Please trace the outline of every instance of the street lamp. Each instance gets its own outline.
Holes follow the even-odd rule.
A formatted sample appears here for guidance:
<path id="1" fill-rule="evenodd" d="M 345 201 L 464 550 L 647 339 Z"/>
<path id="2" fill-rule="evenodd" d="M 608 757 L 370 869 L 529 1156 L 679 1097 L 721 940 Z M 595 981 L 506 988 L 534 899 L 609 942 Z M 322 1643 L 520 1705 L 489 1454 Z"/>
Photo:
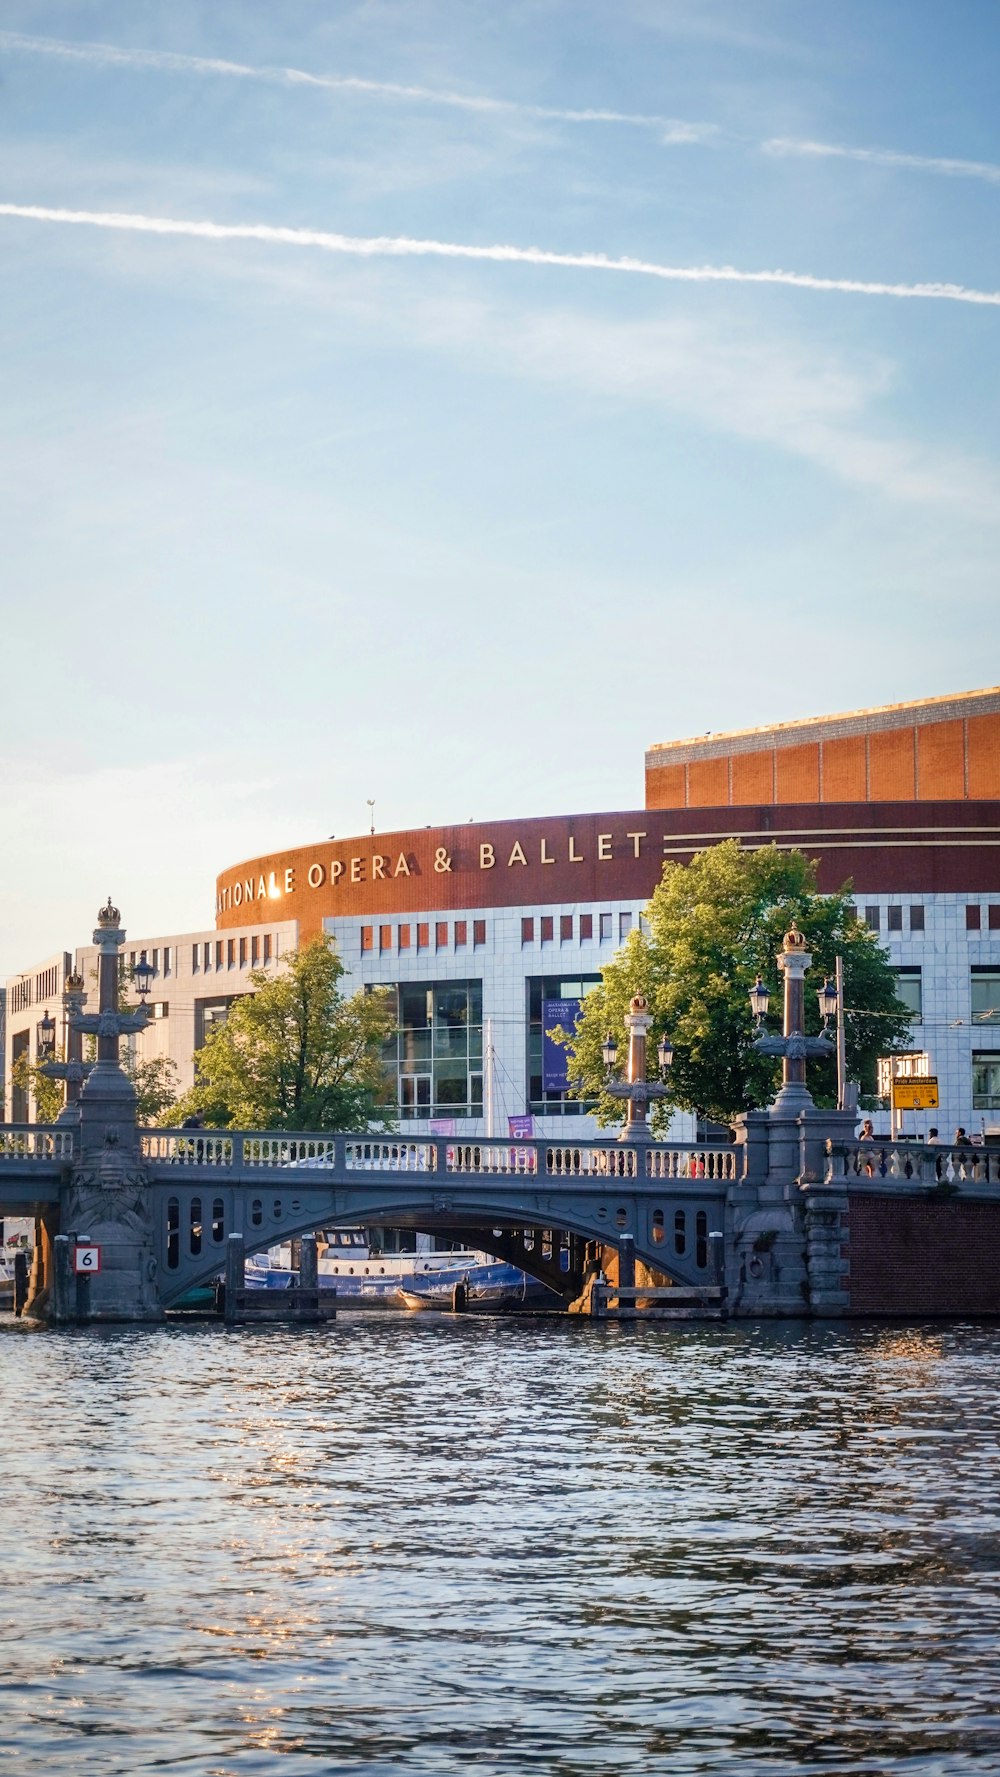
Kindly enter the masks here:
<path id="1" fill-rule="evenodd" d="M 49 1059 L 54 1055 L 55 1047 L 56 1019 L 47 1011 L 36 1026 L 37 1054 L 40 1058 Z"/>
<path id="2" fill-rule="evenodd" d="M 783 1064 L 782 1087 L 774 1104 L 785 1110 L 810 1108 L 813 1101 L 806 1085 L 806 1058 L 833 1058 L 836 1053 L 835 1046 L 825 1032 L 826 1025 L 837 1009 L 838 999 L 836 987 L 827 979 L 818 995 L 825 1031 L 816 1037 L 807 1037 L 804 1032 L 805 1005 L 804 977 L 812 961 L 805 939 L 793 920 L 776 960 L 784 978 L 783 1036 L 766 1034 L 761 1026 L 769 1001 L 769 993 L 759 975 L 749 994 L 758 1029 L 753 1045 L 761 1054 L 781 1057 Z"/>
<path id="3" fill-rule="evenodd" d="M 624 1021 L 629 1034 L 629 1045 L 626 1080 L 619 1082 L 610 1077 L 617 1059 L 618 1043 L 610 1032 L 602 1045 L 602 1056 L 607 1076 L 604 1089 L 608 1096 L 626 1101 L 628 1106 L 627 1118 L 619 1139 L 624 1142 L 647 1142 L 652 1139 L 647 1116 L 647 1105 L 667 1096 L 667 1087 L 659 1082 L 647 1080 L 647 1033 L 651 1022 L 645 997 L 637 994 L 630 1002 L 630 1009 Z M 673 1048 L 665 1034 L 656 1049 L 661 1075 L 665 1077 L 673 1061 Z"/>
<path id="4" fill-rule="evenodd" d="M 141 1001 L 145 1001 L 150 989 L 155 970 L 147 959 L 146 950 L 141 950 L 139 960 L 133 967 L 132 974 Z"/>

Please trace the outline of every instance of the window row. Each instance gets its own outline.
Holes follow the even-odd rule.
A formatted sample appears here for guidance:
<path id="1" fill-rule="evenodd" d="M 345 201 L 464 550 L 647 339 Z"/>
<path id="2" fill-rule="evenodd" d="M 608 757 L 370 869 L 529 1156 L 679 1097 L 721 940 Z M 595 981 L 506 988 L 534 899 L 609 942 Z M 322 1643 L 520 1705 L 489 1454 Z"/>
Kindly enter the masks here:
<path id="1" fill-rule="evenodd" d="M 191 954 L 191 974 L 218 972 L 222 970 L 266 967 L 279 953 L 279 934 L 265 933 L 237 939 L 220 939 L 193 944 Z M 149 959 L 156 970 L 158 951 L 150 952 Z M 169 950 L 164 950 L 164 956 L 169 960 Z M 163 973 L 170 973 L 168 965 Z"/>
<path id="2" fill-rule="evenodd" d="M 910 932 L 925 932 L 925 907 L 921 904 L 912 904 L 906 909 L 900 905 L 891 905 L 883 909 L 880 905 L 871 904 L 864 907 L 864 923 L 873 931 L 903 932 L 904 928 L 904 913 L 908 913 L 908 928 Z M 965 929 L 970 932 L 988 931 L 1000 933 L 1000 904 L 984 904 L 976 902 L 965 904 Z"/>
<path id="3" fill-rule="evenodd" d="M 414 948 L 419 952 L 433 950 L 460 949 L 468 947 L 470 922 L 464 920 L 444 921 L 398 924 L 365 925 L 361 927 L 361 951 L 365 953 L 377 951 L 381 954 L 406 951 Z M 478 919 L 471 922 L 473 948 L 483 947 L 486 942 L 486 921 Z"/>
<path id="4" fill-rule="evenodd" d="M 971 1010 L 970 1015 L 972 1024 L 1000 1025 L 1000 967 L 988 965 L 973 965 L 970 971 Z M 895 972 L 897 997 L 910 1009 L 913 1023 L 922 1022 L 922 969 L 917 966 L 897 968 Z"/>
<path id="5" fill-rule="evenodd" d="M 558 915 L 558 938 L 560 943 L 591 942 L 595 940 L 595 924 L 593 914 L 580 914 L 576 923 L 573 914 Z M 538 939 L 542 944 L 556 942 L 556 916 L 522 917 L 521 936 L 522 945 L 535 943 L 537 925 Z M 601 943 L 615 941 L 615 915 L 609 911 L 598 914 L 597 939 Z M 625 941 L 633 925 L 633 915 L 629 910 L 617 914 L 617 939 L 620 944 Z"/>

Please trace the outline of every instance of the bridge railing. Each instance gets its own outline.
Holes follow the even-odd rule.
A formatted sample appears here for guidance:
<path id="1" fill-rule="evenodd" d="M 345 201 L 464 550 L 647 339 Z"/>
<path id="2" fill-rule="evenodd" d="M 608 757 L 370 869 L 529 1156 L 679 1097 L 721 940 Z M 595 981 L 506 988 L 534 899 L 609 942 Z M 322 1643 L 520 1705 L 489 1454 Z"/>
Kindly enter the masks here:
<path id="1" fill-rule="evenodd" d="M 1000 1185 L 1000 1148 L 879 1140 L 868 1142 L 829 1143 L 824 1177 L 827 1184 L 842 1184 L 847 1190 L 854 1184 L 866 1184 L 870 1181 L 904 1186 L 910 1182 L 931 1187 L 952 1186 Z"/>
<path id="2" fill-rule="evenodd" d="M 741 1174 L 743 1151 L 735 1146 L 693 1146 L 681 1144 L 626 1145 L 610 1141 L 588 1143 L 512 1142 L 508 1140 L 424 1140 L 388 1135 L 347 1135 L 149 1130 L 141 1133 L 142 1156 L 151 1163 L 237 1171 L 263 1169 L 268 1171 L 303 1170 L 507 1177 L 733 1181 Z"/>
<path id="3" fill-rule="evenodd" d="M 74 1129 L 23 1124 L 8 1124 L 0 1127 L 0 1160 L 32 1161 L 72 1161 L 74 1149 Z"/>

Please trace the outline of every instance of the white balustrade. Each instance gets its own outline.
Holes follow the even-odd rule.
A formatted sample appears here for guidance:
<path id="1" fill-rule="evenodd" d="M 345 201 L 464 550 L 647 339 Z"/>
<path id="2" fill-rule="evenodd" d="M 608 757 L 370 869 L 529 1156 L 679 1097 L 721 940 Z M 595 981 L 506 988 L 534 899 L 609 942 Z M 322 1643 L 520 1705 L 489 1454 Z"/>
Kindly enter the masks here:
<path id="1" fill-rule="evenodd" d="M 911 1182 L 931 1186 L 944 1184 L 951 1185 L 1000 1184 L 1000 1149 L 969 1146 L 952 1147 L 944 1144 L 876 1140 L 869 1142 L 852 1141 L 830 1145 L 826 1175 L 828 1181 L 835 1179 L 850 1184 L 852 1179 L 883 1180 L 902 1187 Z"/>
<path id="2" fill-rule="evenodd" d="M 245 1134 L 243 1138 L 243 1162 L 247 1166 L 271 1169 L 333 1167 L 336 1163 L 336 1140 L 332 1137 L 305 1137 L 298 1135 L 269 1135 Z"/>
<path id="3" fill-rule="evenodd" d="M 672 1145 L 651 1147 L 647 1152 L 647 1176 L 659 1179 L 701 1179 L 733 1181 L 738 1177 L 742 1159 L 742 1151 L 738 1146 L 686 1148 Z"/>
<path id="4" fill-rule="evenodd" d="M 0 1160 L 71 1161 L 74 1150 L 74 1133 L 72 1129 L 59 1129 L 31 1126 L 8 1126 L 0 1129 Z"/>
<path id="5" fill-rule="evenodd" d="M 166 1132 L 160 1133 L 146 1131 L 139 1137 L 143 1159 L 156 1162 L 184 1166 L 209 1166 L 219 1168 L 230 1168 L 233 1163 L 234 1140 L 230 1135 L 204 1133 L 200 1131 L 187 1133 Z"/>
<path id="6" fill-rule="evenodd" d="M 365 1141 L 350 1140 L 346 1143 L 345 1160 L 347 1169 L 384 1172 L 428 1172 L 436 1167 L 436 1149 L 433 1143 L 377 1140 Z"/>

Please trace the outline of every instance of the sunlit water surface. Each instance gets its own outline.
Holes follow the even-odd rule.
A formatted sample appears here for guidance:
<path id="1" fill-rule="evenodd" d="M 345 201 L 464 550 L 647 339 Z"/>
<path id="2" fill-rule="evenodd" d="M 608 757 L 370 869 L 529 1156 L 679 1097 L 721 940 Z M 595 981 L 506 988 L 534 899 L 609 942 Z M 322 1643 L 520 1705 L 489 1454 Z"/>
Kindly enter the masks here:
<path id="1" fill-rule="evenodd" d="M 564 1321 L 356 1315 L 323 1330 L 202 1326 L 48 1333 L 6 1323 L 0 1336 L 4 1439 L 0 1772 L 129 1774 L 154 1770 L 231 1777 L 260 1773 L 553 1773 L 958 1773 L 1000 1770 L 1000 1331 L 983 1325 L 614 1327 Z"/>

